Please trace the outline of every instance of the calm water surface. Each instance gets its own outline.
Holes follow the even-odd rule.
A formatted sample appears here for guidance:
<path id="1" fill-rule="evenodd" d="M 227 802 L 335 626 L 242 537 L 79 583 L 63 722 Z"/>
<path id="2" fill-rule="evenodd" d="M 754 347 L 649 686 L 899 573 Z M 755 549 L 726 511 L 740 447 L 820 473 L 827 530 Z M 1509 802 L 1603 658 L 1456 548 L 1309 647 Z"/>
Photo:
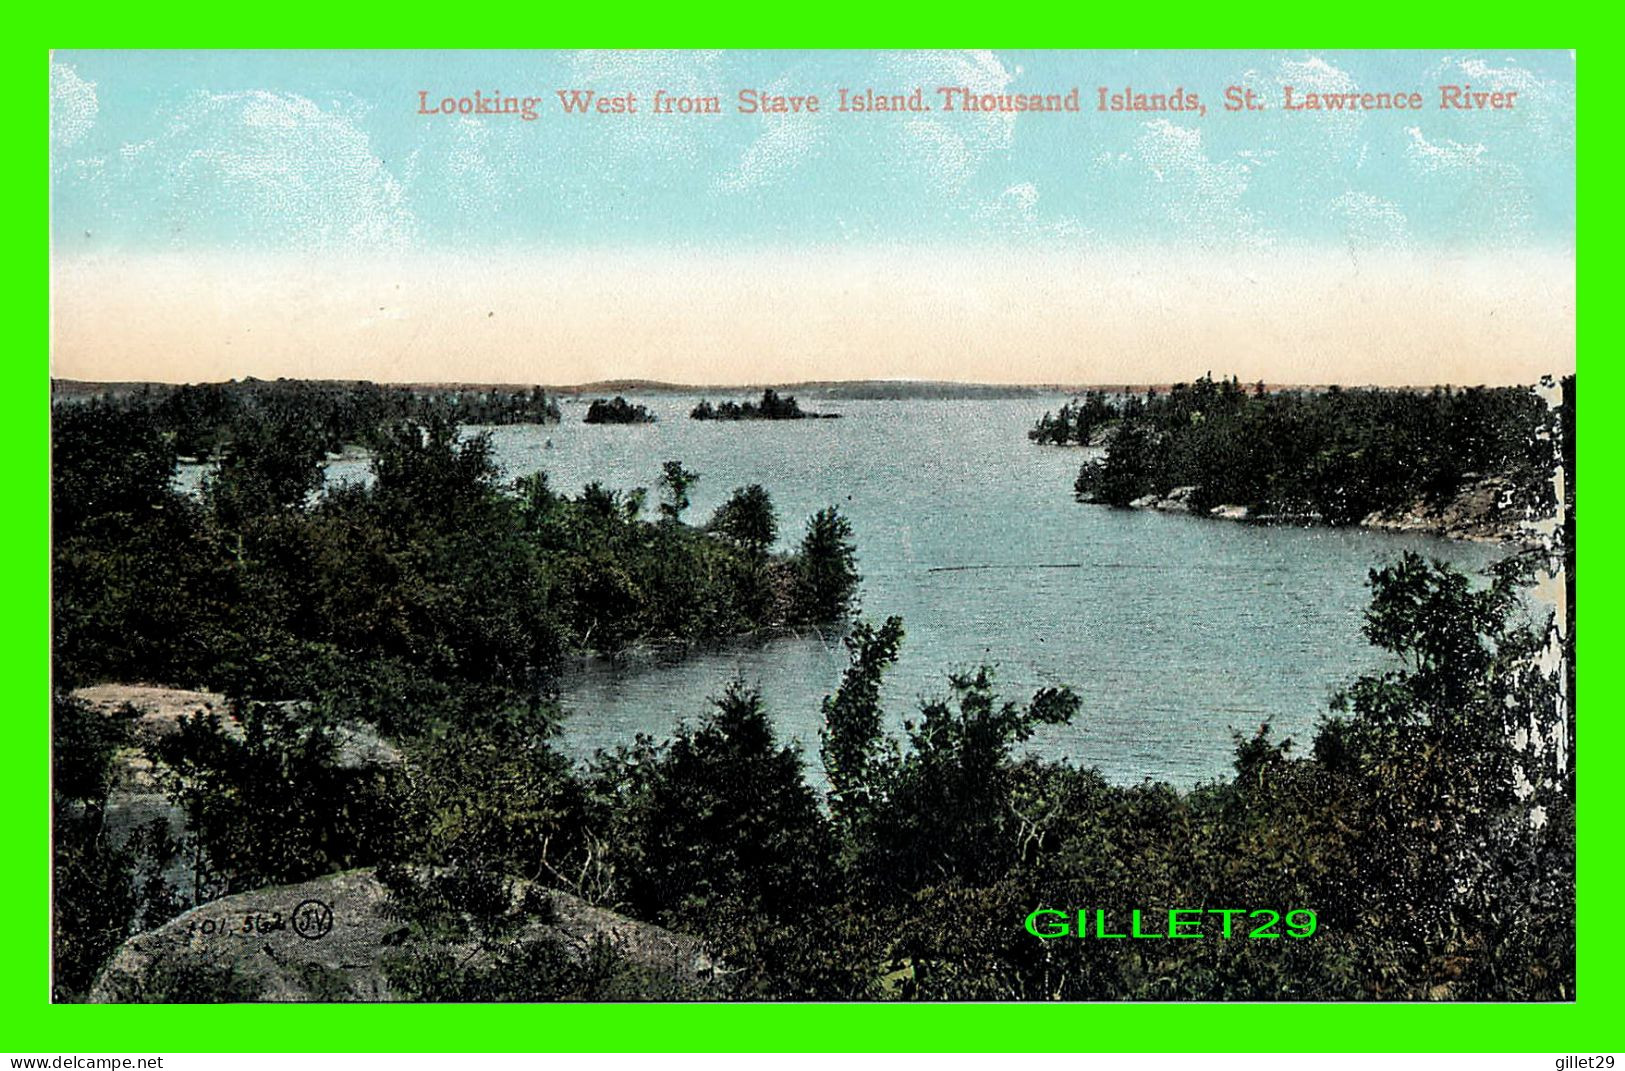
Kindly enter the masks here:
<path id="1" fill-rule="evenodd" d="M 702 521 L 738 486 L 758 482 L 768 489 L 779 513 L 781 546 L 799 541 L 808 515 L 834 504 L 852 522 L 862 575 L 862 611 L 868 618 L 902 615 L 907 636 L 884 693 L 892 726 L 916 712 L 921 698 L 943 694 L 948 671 L 991 664 L 1003 696 L 1026 698 L 1040 686 L 1068 684 L 1082 697 L 1082 711 L 1071 726 L 1047 728 L 1030 744 L 1038 753 L 1095 767 L 1118 783 L 1156 777 L 1184 785 L 1230 772 L 1233 730 L 1250 733 L 1263 721 L 1306 747 L 1337 686 L 1386 662 L 1360 635 L 1367 572 L 1410 548 L 1476 570 L 1501 554 L 1499 547 L 1351 530 L 1277 528 L 1077 504 L 1070 489 L 1085 450 L 1032 446 L 1024 430 L 1064 398 L 987 401 L 804 401 L 805 407 L 843 414 L 834 421 L 713 423 L 686 419 L 695 397 L 638 396 L 660 419 L 651 426 L 586 426 L 584 403 L 567 403 L 562 425 L 490 428 L 497 458 L 509 476 L 545 469 L 556 491 L 574 493 L 594 478 L 614 488 L 657 487 L 662 461 L 674 458 L 701 474 L 686 520 Z M 803 743 L 816 781 L 820 700 L 837 686 L 847 657 L 838 637 L 807 633 L 694 653 L 673 665 L 648 657 L 591 661 L 564 681 L 565 749 L 580 757 L 629 741 L 638 731 L 666 737 L 680 720 L 696 721 L 733 677 L 759 687 L 782 735 Z M 365 460 L 333 463 L 329 478 L 361 478 Z"/>

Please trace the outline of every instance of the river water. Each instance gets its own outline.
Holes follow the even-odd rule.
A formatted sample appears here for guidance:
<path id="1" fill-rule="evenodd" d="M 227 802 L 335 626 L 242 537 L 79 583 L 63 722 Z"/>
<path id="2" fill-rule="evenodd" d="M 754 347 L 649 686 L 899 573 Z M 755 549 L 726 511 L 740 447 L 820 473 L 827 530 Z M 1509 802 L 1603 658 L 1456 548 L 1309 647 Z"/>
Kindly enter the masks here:
<path id="1" fill-rule="evenodd" d="M 902 616 L 907 635 L 883 696 L 892 727 L 917 711 L 921 698 L 944 694 L 949 670 L 992 665 L 1003 697 L 1026 699 L 1040 686 L 1068 684 L 1082 697 L 1082 711 L 1070 726 L 1044 727 L 1028 746 L 1048 757 L 1066 757 L 1123 784 L 1151 777 L 1185 786 L 1230 772 L 1233 730 L 1251 734 L 1263 721 L 1306 748 L 1334 690 L 1357 675 L 1389 664 L 1360 634 L 1368 571 L 1411 549 L 1475 571 L 1504 552 L 1494 546 L 1344 529 L 1273 527 L 1078 504 L 1070 490 L 1085 449 L 1033 446 L 1024 432 L 1045 409 L 1058 409 L 1064 397 L 961 401 L 803 401 L 804 407 L 840 413 L 843 419 L 787 422 L 695 422 L 685 416 L 697 397 L 652 394 L 633 398 L 659 415 L 657 424 L 630 426 L 584 426 L 585 403 L 567 402 L 562 425 L 489 428 L 497 459 L 510 477 L 545 469 L 555 490 L 575 494 L 590 479 L 614 488 L 657 487 L 662 461 L 675 458 L 700 475 L 686 520 L 701 522 L 738 486 L 760 482 L 770 493 L 779 515 L 781 547 L 794 545 L 813 511 L 833 504 L 851 521 L 858 550 L 865 617 Z M 641 656 L 591 661 L 566 676 L 564 749 L 582 759 L 645 732 L 664 739 L 681 719 L 697 721 L 731 678 L 759 687 L 781 735 L 802 743 L 816 783 L 820 700 L 837 686 L 847 658 L 839 638 L 810 632 L 693 651 L 680 660 Z M 366 461 L 333 462 L 329 478 L 359 478 Z"/>

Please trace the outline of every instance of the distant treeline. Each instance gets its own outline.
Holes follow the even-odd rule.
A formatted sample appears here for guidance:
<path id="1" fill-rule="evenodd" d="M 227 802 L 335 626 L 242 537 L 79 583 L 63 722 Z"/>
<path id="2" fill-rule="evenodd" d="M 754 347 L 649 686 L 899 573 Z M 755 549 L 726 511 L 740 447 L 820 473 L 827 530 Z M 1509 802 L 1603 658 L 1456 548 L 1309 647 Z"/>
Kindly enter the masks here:
<path id="1" fill-rule="evenodd" d="M 910 380 L 859 380 L 855 381 L 809 381 L 776 384 L 774 389 L 781 393 L 795 392 L 807 397 L 830 400 L 988 400 L 1044 397 L 1065 389 L 1058 386 L 1029 386 Z M 560 389 L 567 393 L 600 396 L 612 394 L 674 394 L 687 395 L 695 393 L 729 394 L 754 389 L 744 385 L 710 384 L 704 385 L 628 379 L 605 381 Z"/>
<path id="2" fill-rule="evenodd" d="M 557 402 L 540 386 L 523 389 L 480 387 L 437 388 L 384 385 L 368 382 L 311 381 L 280 379 L 271 382 L 250 378 L 223 383 L 188 385 L 143 384 L 132 390 L 94 394 L 78 391 L 56 395 L 56 405 L 98 403 L 115 409 L 147 412 L 181 457 L 211 460 L 237 427 L 247 423 L 272 423 L 318 441 L 327 452 L 338 452 L 346 443 L 369 444 L 377 429 L 394 422 L 438 420 L 453 425 L 553 424 L 561 420 Z"/>
<path id="3" fill-rule="evenodd" d="M 1106 456 L 1083 463 L 1074 488 L 1081 499 L 1115 505 L 1189 486 L 1192 508 L 1203 510 L 1222 504 L 1248 507 L 1255 514 L 1317 518 L 1331 524 L 1356 523 L 1374 512 L 1445 503 L 1474 480 L 1493 477 L 1506 481 L 1510 509 L 1530 518 L 1550 516 L 1554 507 L 1552 476 L 1556 463 L 1556 411 L 1529 388 L 1434 388 L 1430 391 L 1355 389 L 1273 392 L 1207 376 L 1162 392 L 1124 395 L 1091 392 L 1039 420 L 1028 436 L 1041 444 L 1105 444 Z"/>
<path id="4" fill-rule="evenodd" d="M 623 396 L 616 396 L 613 400 L 596 399 L 591 403 L 582 423 L 589 424 L 634 424 L 655 422 L 655 417 L 644 405 L 628 403 Z"/>
<path id="5" fill-rule="evenodd" d="M 765 389 L 759 403 L 746 402 L 742 403 L 726 400 L 714 406 L 707 400 L 701 400 L 690 412 L 691 419 L 728 421 L 747 420 L 793 420 L 813 418 L 820 418 L 825 415 L 802 410 L 794 396 L 780 396 L 774 389 Z"/>

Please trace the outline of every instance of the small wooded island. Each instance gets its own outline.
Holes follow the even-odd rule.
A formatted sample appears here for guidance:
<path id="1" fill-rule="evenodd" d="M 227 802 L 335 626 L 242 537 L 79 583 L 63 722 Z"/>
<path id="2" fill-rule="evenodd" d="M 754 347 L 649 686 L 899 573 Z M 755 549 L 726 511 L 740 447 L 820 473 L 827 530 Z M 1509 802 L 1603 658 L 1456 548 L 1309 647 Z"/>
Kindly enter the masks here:
<path id="1" fill-rule="evenodd" d="M 702 399 L 690 413 L 691 418 L 697 420 L 720 420 L 724 421 L 759 420 L 837 419 L 840 414 L 823 414 L 802 410 L 794 396 L 787 395 L 782 397 L 774 389 L 764 389 L 760 403 L 746 402 L 742 403 L 726 400 L 714 406 L 707 400 Z"/>
<path id="2" fill-rule="evenodd" d="M 616 396 L 613 400 L 595 399 L 590 405 L 588 411 L 583 420 L 585 424 L 641 424 L 654 423 L 657 419 L 644 405 L 628 403 L 623 396 Z"/>

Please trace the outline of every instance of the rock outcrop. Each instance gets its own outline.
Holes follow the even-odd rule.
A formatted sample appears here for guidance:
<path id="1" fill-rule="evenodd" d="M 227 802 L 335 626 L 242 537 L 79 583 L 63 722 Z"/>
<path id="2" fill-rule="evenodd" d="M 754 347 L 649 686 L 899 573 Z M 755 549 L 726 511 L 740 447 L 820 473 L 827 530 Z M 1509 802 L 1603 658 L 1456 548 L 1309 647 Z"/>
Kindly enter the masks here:
<path id="1" fill-rule="evenodd" d="M 266 888 L 213 901 L 126 941 L 116 952 L 90 991 L 90 1002 L 113 1003 L 199 998 L 198 987 L 217 987 L 206 996 L 239 1002 L 398 1001 L 386 975 L 385 960 L 400 953 L 401 922 L 383 910 L 389 894 L 372 869 L 359 869 L 293 885 Z M 705 954 L 698 939 L 621 916 L 556 890 L 537 890 L 550 901 L 550 921 L 536 924 L 525 936 L 553 938 L 574 955 L 583 956 L 600 936 L 630 963 L 659 981 L 660 995 L 702 999 L 716 987 L 717 967 Z M 184 979 L 185 993 L 167 988 Z"/>
<path id="2" fill-rule="evenodd" d="M 1141 509 L 1148 508 L 1164 512 L 1191 513 L 1193 509 L 1191 499 L 1196 490 L 1194 486 L 1173 487 L 1165 495 L 1149 494 L 1136 499 L 1129 503 L 1129 507 Z"/>
<path id="3" fill-rule="evenodd" d="M 1542 525 L 1528 520 L 1513 504 L 1512 483 L 1503 477 L 1491 476 L 1472 479 L 1447 502 L 1435 507 L 1420 499 L 1404 509 L 1372 512 L 1361 521 L 1362 527 L 1386 531 L 1429 534 L 1454 539 L 1535 544 L 1542 540 Z"/>
<path id="4" fill-rule="evenodd" d="M 1514 543 L 1526 546 L 1543 545 L 1555 528 L 1555 520 L 1532 521 L 1513 505 L 1513 484 L 1503 477 L 1472 478 L 1449 502 L 1436 506 L 1419 499 L 1406 508 L 1370 513 L 1359 522 L 1360 527 L 1381 531 L 1426 534 L 1450 539 Z M 1322 522 L 1319 514 L 1256 513 L 1246 505 L 1222 504 L 1200 511 L 1193 504 L 1196 487 L 1180 486 L 1161 494 L 1149 493 L 1128 503 L 1130 508 L 1173 513 L 1200 514 L 1218 519 L 1264 523 L 1304 525 Z"/>
<path id="5" fill-rule="evenodd" d="M 240 741 L 243 729 L 230 713 L 230 705 L 221 693 L 122 683 L 107 683 L 75 689 L 73 696 L 111 719 L 132 711 L 130 742 L 115 755 L 112 781 L 104 810 L 105 827 L 115 844 L 125 842 L 136 829 L 162 819 L 171 837 L 179 838 L 187 826 L 184 812 L 168 797 L 146 749 L 160 738 L 178 731 L 182 721 L 196 712 L 219 714 L 224 732 Z M 403 761 L 400 751 L 371 727 L 358 723 L 339 727 L 338 763 L 344 766 L 393 765 Z M 177 858 L 160 875 L 173 886 L 183 887 L 190 875 L 185 859 Z"/>

